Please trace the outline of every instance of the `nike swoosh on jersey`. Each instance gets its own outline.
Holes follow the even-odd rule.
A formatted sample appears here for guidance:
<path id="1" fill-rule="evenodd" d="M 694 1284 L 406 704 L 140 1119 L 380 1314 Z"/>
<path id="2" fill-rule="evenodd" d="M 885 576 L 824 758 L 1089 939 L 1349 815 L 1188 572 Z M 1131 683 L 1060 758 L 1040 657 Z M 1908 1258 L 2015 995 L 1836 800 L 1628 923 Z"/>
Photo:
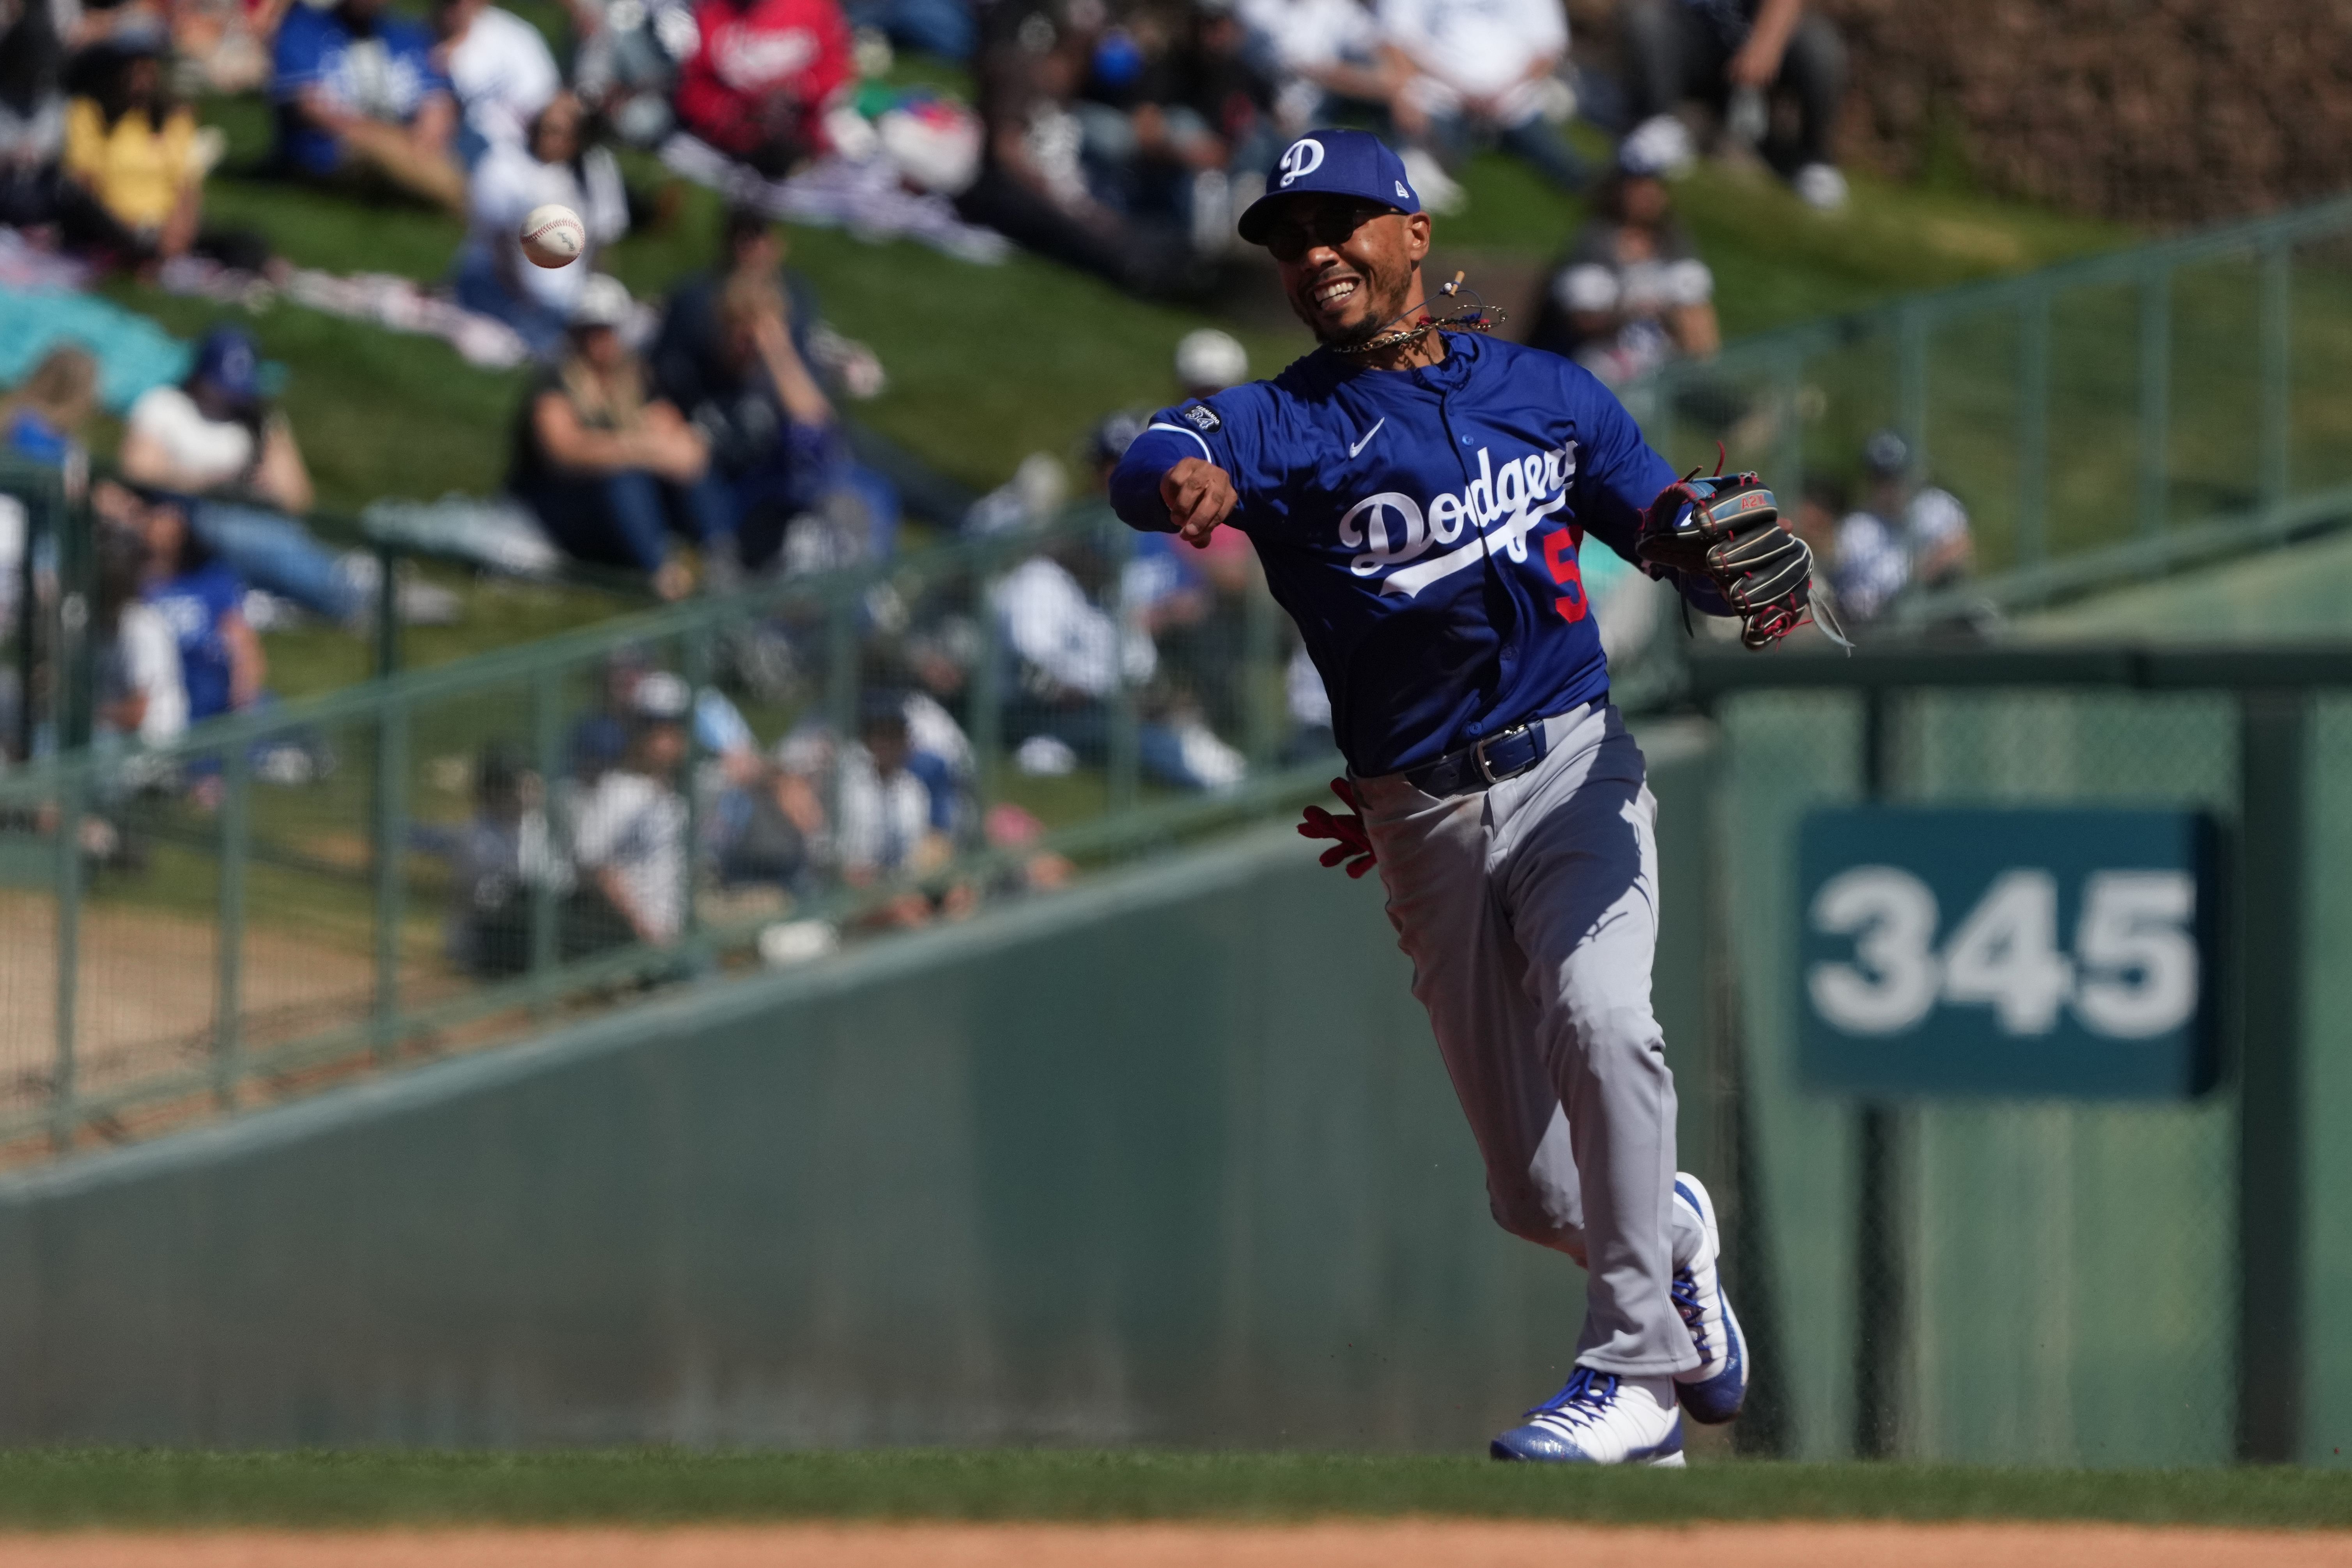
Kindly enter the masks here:
<path id="1" fill-rule="evenodd" d="M 1385 424 L 1385 416 L 1383 416 L 1356 442 L 1351 445 L 1349 450 L 1349 455 L 1351 459 L 1358 455 Z"/>

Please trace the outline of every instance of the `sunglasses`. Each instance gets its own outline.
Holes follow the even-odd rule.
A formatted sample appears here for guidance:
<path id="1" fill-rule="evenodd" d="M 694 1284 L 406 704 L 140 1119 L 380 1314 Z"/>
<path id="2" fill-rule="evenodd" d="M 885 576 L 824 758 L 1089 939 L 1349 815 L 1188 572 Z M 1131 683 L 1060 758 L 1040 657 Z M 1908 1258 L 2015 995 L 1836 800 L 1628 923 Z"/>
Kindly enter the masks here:
<path id="1" fill-rule="evenodd" d="M 1297 263 L 1312 248 L 1328 247 L 1335 249 L 1345 243 L 1364 223 L 1391 214 L 1394 209 L 1365 204 L 1344 206 L 1319 206 L 1280 219 L 1267 229 L 1264 246 L 1278 262 Z"/>

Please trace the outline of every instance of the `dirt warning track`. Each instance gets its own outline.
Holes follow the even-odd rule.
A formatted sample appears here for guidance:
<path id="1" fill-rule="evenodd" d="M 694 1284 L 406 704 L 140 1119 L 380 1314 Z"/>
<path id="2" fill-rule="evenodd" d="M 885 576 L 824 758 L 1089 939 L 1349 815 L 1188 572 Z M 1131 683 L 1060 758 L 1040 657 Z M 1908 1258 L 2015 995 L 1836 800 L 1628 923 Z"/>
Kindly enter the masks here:
<path id="1" fill-rule="evenodd" d="M 0 1536 L 0 1568 L 1486 1568 L 1528 1563 L 1701 1562 L 1738 1568 L 2352 1568 L 2352 1532 L 2280 1532 L 2075 1524 L 1704 1524 L 1669 1530 L 1412 1519 L 1409 1521 L 1255 1526 L 1181 1524 L 798 1524 L 663 1529 L 477 1529 L 335 1532 L 244 1531 Z"/>

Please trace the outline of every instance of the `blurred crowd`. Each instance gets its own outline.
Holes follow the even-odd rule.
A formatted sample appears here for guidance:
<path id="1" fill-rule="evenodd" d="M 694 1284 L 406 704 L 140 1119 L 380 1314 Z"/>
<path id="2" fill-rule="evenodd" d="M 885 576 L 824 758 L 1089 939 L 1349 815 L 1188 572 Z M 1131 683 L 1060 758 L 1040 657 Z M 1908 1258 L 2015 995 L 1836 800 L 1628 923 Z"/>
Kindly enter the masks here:
<path id="1" fill-rule="evenodd" d="M 640 652 L 614 659 L 559 768 L 502 741 L 470 760 L 473 818 L 419 837 L 452 870 L 452 955 L 481 974 L 509 973 L 549 939 L 568 957 L 632 940 L 667 944 L 683 930 L 686 873 L 800 901 L 837 888 L 896 889 L 870 919 L 911 925 L 1068 874 L 1024 812 L 978 806 L 973 733 L 981 724 L 1009 766 L 1041 779 L 1106 768 L 1122 752 L 1152 787 L 1208 792 L 1330 748 L 1324 692 L 1286 624 L 1252 619 L 1255 561 L 1231 530 L 1198 552 L 1117 527 L 1100 493 L 1139 416 L 1108 408 L 1076 453 L 1033 453 L 1001 489 L 978 496 L 845 412 L 887 381 L 873 352 L 833 328 L 811 280 L 788 265 L 779 213 L 937 236 L 987 231 L 1148 296 L 1190 294 L 1234 264 L 1234 218 L 1298 132 L 1322 122 L 1370 125 L 1392 141 L 1433 210 L 1460 211 L 1466 160 L 1496 148 L 1589 210 L 1545 277 L 1528 337 L 1620 387 L 1718 346 L 1713 275 L 1675 212 L 1674 183 L 1706 146 L 1758 156 L 1819 209 L 1846 199 L 1828 141 L 1844 82 L 1837 34 L 1801 0 L 1622 0 L 1606 58 L 1577 59 L 1561 0 L 566 0 L 554 35 L 486 0 L 432 0 L 419 16 L 376 0 L 0 0 L 0 230 L 94 270 L 201 268 L 215 299 L 289 272 L 257 237 L 209 216 L 204 189 L 226 144 L 190 103 L 226 93 L 268 100 L 268 153 L 247 171 L 372 205 L 436 205 L 464 220 L 438 307 L 497 327 L 530 362 L 500 493 L 406 509 L 443 552 L 487 563 L 493 535 L 667 599 L 893 561 L 906 525 L 1002 546 L 992 575 L 869 595 L 856 626 L 856 712 L 835 711 L 831 629 L 785 612 L 747 627 L 698 687 Z M 0 404 L 0 455 L 57 470 L 91 518 L 96 744 L 163 746 L 192 724 L 271 702 L 264 631 L 310 619 L 360 630 L 388 603 L 407 621 L 453 616 L 455 595 L 313 532 L 310 471 L 253 337 L 226 323 L 202 336 L 184 374 L 131 402 L 110 473 L 89 475 L 102 365 L 79 346 L 58 346 Z M 1852 620 L 1966 573 L 1968 520 L 1889 435 L 1872 441 L 1860 502 L 1817 484 L 1803 512 Z M 623 176 L 629 148 L 729 193 L 706 266 L 642 300 L 606 270 L 606 251 L 660 205 Z M 24 592 L 56 593 L 57 549 L 0 497 L 0 618 L 22 626 Z M 1242 343 L 1207 328 L 1178 345 L 1170 393 L 1205 397 L 1251 374 Z M 531 266 L 517 238 L 525 213 L 556 202 L 581 215 L 587 244 L 571 267 Z M 294 731 L 250 758 L 257 777 L 294 784 L 333 770 L 333 746 Z M 1652 616 L 1631 573 L 1613 607 L 1602 563 L 1594 600 L 1616 651 L 1637 647 Z M 137 773 L 137 788 L 215 804 L 224 787 L 219 762 Z M 57 743 L 56 721 L 7 690 L 0 730 L 15 757 Z M 957 62 L 973 98 L 900 83 L 896 50 Z M 554 938 L 524 917 L 552 907 Z"/>
<path id="2" fill-rule="evenodd" d="M 1838 35 L 1801 0 L 1622 0 L 1609 66 L 1575 64 L 1562 0 L 566 0 L 560 51 L 538 27 L 486 0 L 434 0 L 422 18 L 373 0 L 11 0 L 0 6 L 0 225 L 54 231 L 75 251 L 134 268 L 191 253 L 254 272 L 269 266 L 257 237 L 206 222 L 203 184 L 226 146 L 188 107 L 193 95 L 263 94 L 274 121 L 266 173 L 359 195 L 398 193 L 466 216 L 473 231 L 451 279 L 465 304 L 514 323 L 543 351 L 594 260 L 633 221 L 613 147 L 663 149 L 760 183 L 840 165 L 868 171 L 840 188 L 951 204 L 956 217 L 1146 293 L 1186 290 L 1232 246 L 1232 222 L 1289 139 L 1314 123 L 1365 123 L 1392 139 L 1433 210 L 1456 211 L 1467 198 L 1455 175 L 1474 150 L 1498 146 L 1561 189 L 1582 189 L 1591 173 L 1564 131 L 1580 114 L 1649 167 L 1675 175 L 1697 155 L 1696 123 L 1723 145 L 1749 147 L 1822 209 L 1845 201 L 1829 140 L 1845 83 Z M 592 242 L 588 266 L 543 277 L 521 264 L 511 239 L 522 213 L 549 201 L 577 209 Z M 888 83 L 894 47 L 940 57 L 968 68 L 976 102 Z"/>
<path id="3" fill-rule="evenodd" d="M 1014 805 L 978 809 L 972 745 L 957 721 L 919 685 L 872 670 L 853 722 L 839 731 L 825 720 L 804 719 L 763 749 L 738 708 L 716 685 L 696 689 L 634 647 L 604 661 L 599 700 L 573 722 L 551 775 L 508 741 L 487 744 L 470 767 L 471 815 L 462 823 L 417 827 L 413 846 L 442 858 L 451 872 L 446 942 L 450 959 L 478 978 L 500 979 L 530 967 L 541 930 L 553 957 L 565 962 L 630 945 L 673 948 L 687 931 L 689 885 L 738 900 L 766 894 L 763 908 L 792 913 L 830 889 L 868 894 L 854 926 L 908 929 L 969 914 L 983 898 L 1060 887 L 1074 872 L 1068 860 L 1036 847 L 1044 825 Z M 827 952 L 841 935 L 835 923 L 807 917 L 770 925 L 761 943 L 770 962 L 794 962 Z"/>
<path id="4" fill-rule="evenodd" d="M 1247 742 L 1277 764 L 1329 751 L 1329 711 L 1286 625 L 1252 623 L 1255 559 L 1236 534 L 1198 552 L 1118 526 L 1100 493 L 1140 418 L 1119 411 L 1103 417 L 1070 465 L 1043 452 L 957 517 L 965 534 L 995 542 L 996 568 L 882 580 L 857 605 L 846 650 L 821 596 L 786 597 L 720 649 L 719 667 L 698 688 L 634 647 L 605 662 L 551 777 L 514 744 L 494 741 L 473 761 L 473 817 L 415 833 L 450 868 L 452 958 L 489 977 L 529 961 L 534 910 L 555 910 L 557 951 L 567 959 L 635 941 L 670 946 L 682 933 L 688 875 L 719 896 L 759 892 L 784 911 L 844 890 L 880 889 L 859 923 L 905 926 L 963 915 L 985 899 L 1059 884 L 1071 868 L 1037 847 L 1045 824 L 1003 799 L 982 810 L 973 731 L 982 725 L 1004 767 L 1038 780 L 1111 771 L 1122 746 L 1147 786 L 1181 793 L 1228 790 L 1248 776 Z M 86 500 L 93 563 L 92 744 L 130 757 L 90 826 L 102 829 L 130 795 L 219 805 L 226 771 L 220 757 L 169 748 L 194 723 L 271 704 L 264 627 L 297 615 L 362 622 L 375 600 L 373 555 L 330 551 L 299 521 L 310 484 L 298 441 L 266 392 L 252 340 L 230 326 L 204 338 L 184 381 L 145 393 L 129 410 L 115 476 L 91 479 L 84 440 L 97 405 L 97 363 L 79 347 L 54 350 L 0 406 L 8 455 L 52 468 Z M 791 579 L 887 559 L 894 546 L 893 487 L 845 451 L 785 325 L 775 236 L 762 219 L 730 216 L 720 264 L 680 286 L 643 357 L 620 340 L 618 284 L 599 277 L 517 419 L 517 486 L 576 548 L 663 576 L 725 569 Z M 58 594 L 58 541 L 29 542 L 22 510 L 0 507 L 0 595 L 13 637 L 26 583 L 41 602 Z M 336 769 L 333 741 L 293 724 L 247 758 L 257 781 L 300 786 Z M 1249 374 L 1242 344 L 1211 328 L 1180 344 L 1171 393 L 1212 394 Z M 13 754 L 56 745 L 57 713 L 24 710 L 13 689 L 0 723 Z M 1252 675 L 1289 661 L 1282 715 L 1253 720 Z M 841 933 L 784 922 L 779 961 Z M 835 710 L 840 659 L 856 661 L 853 710 Z M 136 835 L 107 837 L 104 858 L 136 855 Z"/>

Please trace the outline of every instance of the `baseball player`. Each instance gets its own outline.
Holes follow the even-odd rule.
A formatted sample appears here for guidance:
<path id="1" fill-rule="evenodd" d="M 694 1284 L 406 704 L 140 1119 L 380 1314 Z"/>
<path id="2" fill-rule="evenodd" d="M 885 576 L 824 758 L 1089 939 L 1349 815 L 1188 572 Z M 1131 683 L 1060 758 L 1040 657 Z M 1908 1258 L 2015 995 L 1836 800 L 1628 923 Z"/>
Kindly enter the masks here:
<path id="1" fill-rule="evenodd" d="M 1649 996 L 1656 927 L 1654 809 L 1642 755 L 1609 700 L 1608 673 L 1577 564 L 1590 537 L 1675 584 L 1700 610 L 1740 615 L 1751 647 L 1773 641 L 1805 614 L 1811 559 L 1752 477 L 1679 482 L 1610 392 L 1575 363 L 1434 321 L 1422 275 L 1432 228 L 1398 155 L 1369 132 L 1330 130 L 1293 142 L 1239 227 L 1275 256 L 1289 303 L 1321 345 L 1278 375 L 1160 411 L 1129 448 L 1111 479 L 1113 504 L 1129 524 L 1202 544 L 1222 525 L 1247 534 L 1325 683 L 1349 777 L 1334 783 L 1349 812 L 1310 811 L 1301 833 L 1337 840 L 1323 862 L 1381 871 L 1390 915 L 1484 1160 L 1494 1217 L 1511 1233 L 1574 1256 L 1589 1271 L 1586 1314 L 1568 1384 L 1491 1444 L 1497 1459 L 1683 1465 L 1682 1412 L 1712 1424 L 1738 1414 L 1749 1373 L 1740 1331 L 1718 1279 L 1717 1219 L 1704 1186 L 1675 1167 L 1675 1093 Z"/>

